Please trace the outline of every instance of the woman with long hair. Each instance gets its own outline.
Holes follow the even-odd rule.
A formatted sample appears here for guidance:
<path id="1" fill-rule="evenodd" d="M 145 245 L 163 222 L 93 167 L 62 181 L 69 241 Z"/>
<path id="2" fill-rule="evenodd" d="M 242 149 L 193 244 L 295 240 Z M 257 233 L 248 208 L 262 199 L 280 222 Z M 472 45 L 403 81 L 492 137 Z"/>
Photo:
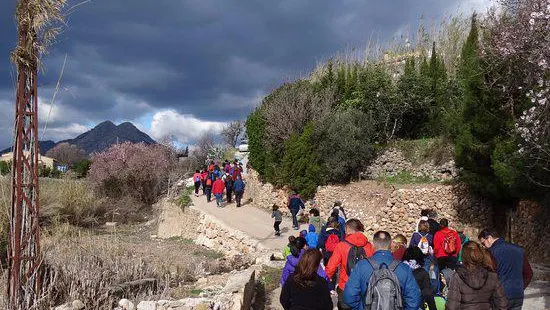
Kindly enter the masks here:
<path id="1" fill-rule="evenodd" d="M 284 285 L 281 292 L 280 299 L 281 304 L 285 310 L 301 310 L 305 309 L 318 310 L 333 310 L 333 305 L 327 281 L 316 273 L 320 265 L 322 255 L 317 249 L 309 249 L 305 251 L 297 265 L 293 274 L 288 279 Z"/>
<path id="2" fill-rule="evenodd" d="M 496 273 L 491 271 L 492 263 L 485 253 L 483 248 L 476 242 L 470 241 L 465 243 L 462 254 L 462 259 L 463 265 L 457 269 L 450 281 L 446 307 L 447 310 L 467 310 L 471 309 L 480 310 L 508 310 L 508 303 L 503 288 Z"/>

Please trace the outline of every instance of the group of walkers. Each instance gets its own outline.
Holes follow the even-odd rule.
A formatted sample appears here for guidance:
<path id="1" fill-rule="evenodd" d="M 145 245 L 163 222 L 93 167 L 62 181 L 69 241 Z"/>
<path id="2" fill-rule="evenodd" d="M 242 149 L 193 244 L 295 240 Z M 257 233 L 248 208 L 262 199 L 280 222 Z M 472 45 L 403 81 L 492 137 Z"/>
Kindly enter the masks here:
<path id="1" fill-rule="evenodd" d="M 333 309 L 332 295 L 338 295 L 337 309 L 403 309 L 407 310 L 430 309 L 481 309 L 517 310 L 522 308 L 524 291 L 530 282 L 533 274 L 523 248 L 504 241 L 493 229 L 483 229 L 477 237 L 479 242 L 471 240 L 461 231 L 457 231 L 449 227 L 449 221 L 444 218 L 437 221 L 435 212 L 424 209 L 409 242 L 403 234 L 392 235 L 386 231 L 376 231 L 370 242 L 365 234 L 365 228 L 359 219 L 347 219 L 342 204 L 336 204 L 327 220 L 320 219 L 319 210 L 314 208 L 309 211 L 309 228 L 289 237 L 289 243 L 283 251 L 286 261 L 280 282 L 282 287 L 280 301 L 285 310 L 308 309 Z M 290 197 L 288 206 L 292 215 L 294 227 L 299 228 L 294 207 L 303 208 L 303 202 L 298 202 L 299 196 L 295 193 Z M 276 233 L 282 218 L 277 219 Z M 279 212 L 274 205 L 274 212 Z"/>
<path id="2" fill-rule="evenodd" d="M 241 206 L 245 188 L 245 184 L 242 178 L 243 169 L 242 164 L 235 160 L 232 165 L 229 160 L 225 160 L 225 162 L 219 164 L 214 161 L 211 161 L 208 166 L 201 170 L 196 170 L 193 176 L 194 188 L 194 193 L 198 198 L 201 188 L 203 195 L 205 195 L 208 203 L 212 202 L 212 193 L 214 196 L 216 201 L 217 207 L 224 207 L 224 191 L 225 193 L 227 202 L 231 204 L 234 194 L 237 208 Z"/>

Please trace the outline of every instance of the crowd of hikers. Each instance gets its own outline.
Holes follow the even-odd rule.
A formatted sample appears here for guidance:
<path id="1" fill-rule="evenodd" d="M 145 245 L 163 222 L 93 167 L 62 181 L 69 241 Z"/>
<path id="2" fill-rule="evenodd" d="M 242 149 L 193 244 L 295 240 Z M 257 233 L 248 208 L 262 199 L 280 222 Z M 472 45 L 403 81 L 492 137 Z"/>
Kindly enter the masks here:
<path id="1" fill-rule="evenodd" d="M 245 184 L 242 178 L 243 170 L 242 163 L 235 159 L 232 164 L 229 160 L 225 160 L 222 164 L 215 161 L 210 161 L 208 165 L 201 170 L 196 170 L 193 175 L 194 189 L 194 194 L 198 197 L 201 190 L 206 199 L 209 204 L 212 200 L 212 195 L 214 195 L 217 207 L 224 208 L 224 192 L 225 194 L 225 202 L 231 203 L 234 195 L 236 204 L 237 207 L 241 207 L 245 188 Z"/>
<path id="2" fill-rule="evenodd" d="M 392 235 L 386 231 L 376 231 L 370 241 L 360 220 L 347 218 L 342 204 L 336 202 L 327 220 L 321 219 L 319 209 L 312 208 L 309 212 L 309 228 L 289 237 L 289 243 L 282 252 L 286 260 L 280 281 L 282 287 L 280 301 L 285 310 L 310 309 L 333 309 L 332 295 L 337 296 L 337 309 L 375 309 L 379 310 L 396 309 L 415 310 L 422 309 L 437 310 L 474 309 L 483 310 L 488 309 L 515 310 L 522 309 L 524 290 L 530 283 L 533 273 L 523 249 L 502 239 L 493 229 L 484 229 L 477 235 L 477 241 L 472 240 L 462 232 L 451 228 L 447 219 L 443 218 L 437 221 L 437 214 L 430 210 L 422 210 L 414 232 L 409 239 L 403 234 Z M 294 228 L 300 230 L 297 215 L 305 210 L 305 205 L 298 194 L 294 193 L 290 197 L 287 206 L 292 216 Z M 279 225 L 283 217 L 277 206 L 273 206 L 274 229 L 280 236 Z"/>

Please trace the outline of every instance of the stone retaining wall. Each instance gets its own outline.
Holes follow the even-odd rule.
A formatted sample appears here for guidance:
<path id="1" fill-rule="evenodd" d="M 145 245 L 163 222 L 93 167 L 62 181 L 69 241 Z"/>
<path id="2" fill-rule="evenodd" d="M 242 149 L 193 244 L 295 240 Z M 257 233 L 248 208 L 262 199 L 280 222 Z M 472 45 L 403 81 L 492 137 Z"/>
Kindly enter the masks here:
<path id="1" fill-rule="evenodd" d="M 516 212 L 512 216 L 512 241 L 522 246 L 526 251 L 531 262 L 546 264 L 550 264 L 550 207 L 531 201 L 521 201 L 518 205 Z"/>
<path id="2" fill-rule="evenodd" d="M 219 220 L 207 214 L 192 206 L 191 208 L 200 212 L 198 219 L 197 231 L 198 235 L 194 242 L 210 249 L 216 250 L 221 252 L 228 256 L 243 255 L 253 259 L 260 255 L 268 253 L 268 249 L 263 246 L 259 241 L 251 237 L 240 231 L 228 226 Z"/>

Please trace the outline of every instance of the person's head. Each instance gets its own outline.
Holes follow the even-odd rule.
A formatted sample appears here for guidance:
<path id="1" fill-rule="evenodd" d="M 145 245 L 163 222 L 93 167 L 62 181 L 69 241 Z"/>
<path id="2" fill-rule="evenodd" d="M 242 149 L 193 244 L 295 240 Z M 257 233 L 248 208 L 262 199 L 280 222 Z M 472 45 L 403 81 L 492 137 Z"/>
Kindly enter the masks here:
<path id="1" fill-rule="evenodd" d="M 296 239 L 296 237 L 291 235 L 288 237 L 289 244 L 290 243 L 294 243 Z"/>
<path id="2" fill-rule="evenodd" d="M 449 225 L 449 223 L 447 219 L 446 218 L 442 218 L 444 219 L 441 219 L 439 223 L 442 228 L 450 226 Z"/>
<path id="3" fill-rule="evenodd" d="M 275 204 L 272 205 L 272 210 L 275 211 L 276 211 L 280 208 Z"/>
<path id="4" fill-rule="evenodd" d="M 422 266 L 424 265 L 425 257 L 425 256 L 420 248 L 416 246 L 412 246 L 406 249 L 403 257 L 403 261 L 409 261 L 414 260 L 418 264 Z"/>
<path id="5" fill-rule="evenodd" d="M 430 219 L 434 219 L 437 218 L 437 212 L 434 210 L 429 210 L 428 212 L 428 216 Z"/>
<path id="6" fill-rule="evenodd" d="M 421 210 L 421 216 L 424 217 L 428 217 L 429 213 L 430 210 L 426 209 L 422 209 L 424 210 Z"/>
<path id="7" fill-rule="evenodd" d="M 309 212 L 310 215 L 315 216 L 319 216 L 320 214 L 319 210 L 315 208 L 312 208 Z"/>
<path id="8" fill-rule="evenodd" d="M 309 287 L 315 285 L 315 279 L 317 275 L 317 271 L 322 257 L 321 252 L 315 249 L 307 249 L 304 253 L 300 259 L 295 269 L 294 273 L 293 278 L 297 285 L 301 287 Z"/>
<path id="9" fill-rule="evenodd" d="M 331 216 L 327 222 L 327 228 L 332 228 L 337 229 L 339 224 L 337 218 L 332 217 Z"/>
<path id="10" fill-rule="evenodd" d="M 337 219 L 339 216 L 339 211 L 337 209 L 333 209 L 335 210 L 332 210 L 331 215 L 331 217 L 335 217 Z"/>
<path id="11" fill-rule="evenodd" d="M 469 270 L 474 270 L 480 267 L 486 268 L 489 267 L 487 263 L 486 257 L 482 248 L 477 242 L 473 241 L 469 241 L 464 244 L 462 251 L 462 262 L 465 267 Z"/>
<path id="12" fill-rule="evenodd" d="M 494 230 L 489 228 L 485 228 L 487 229 L 483 229 L 478 235 L 478 238 L 481 244 L 487 248 L 490 248 L 493 244 L 499 237 L 498 233 Z"/>
<path id="13" fill-rule="evenodd" d="M 300 231 L 300 232 L 299 236 L 303 238 L 305 238 L 305 237 L 307 234 L 307 230 L 304 230 Z"/>
<path id="14" fill-rule="evenodd" d="M 215 176 L 215 180 L 218 180 L 219 178 L 216 174 Z"/>
<path id="15" fill-rule="evenodd" d="M 428 221 L 425 221 L 423 220 L 419 222 L 418 227 L 418 231 L 424 233 L 430 232 L 429 231 L 429 225 Z"/>
<path id="16" fill-rule="evenodd" d="M 196 173 L 200 173 L 200 171 L 198 169 L 194 172 Z"/>
<path id="17" fill-rule="evenodd" d="M 346 223 L 346 234 L 350 234 L 358 232 L 363 232 L 364 230 L 364 226 L 359 219 L 349 219 Z"/>
<path id="18" fill-rule="evenodd" d="M 305 238 L 301 237 L 296 237 L 298 238 L 295 238 L 294 242 L 290 243 L 289 246 L 291 254 L 295 257 L 299 257 L 299 255 L 301 251 L 306 245 L 307 244 Z"/>
<path id="19" fill-rule="evenodd" d="M 405 236 L 401 234 L 397 234 L 397 235 L 393 237 L 391 244 L 391 248 L 393 252 L 394 251 L 400 248 L 402 248 L 406 247 L 407 241 Z"/>
<path id="20" fill-rule="evenodd" d="M 373 243 L 374 249 L 375 251 L 384 250 L 390 250 L 391 240 L 392 242 L 391 235 L 386 231 L 379 231 L 374 234 L 373 239 Z"/>
<path id="21" fill-rule="evenodd" d="M 312 224 L 310 224 L 308 228 L 309 232 L 315 232 L 316 230 L 314 225 Z"/>

